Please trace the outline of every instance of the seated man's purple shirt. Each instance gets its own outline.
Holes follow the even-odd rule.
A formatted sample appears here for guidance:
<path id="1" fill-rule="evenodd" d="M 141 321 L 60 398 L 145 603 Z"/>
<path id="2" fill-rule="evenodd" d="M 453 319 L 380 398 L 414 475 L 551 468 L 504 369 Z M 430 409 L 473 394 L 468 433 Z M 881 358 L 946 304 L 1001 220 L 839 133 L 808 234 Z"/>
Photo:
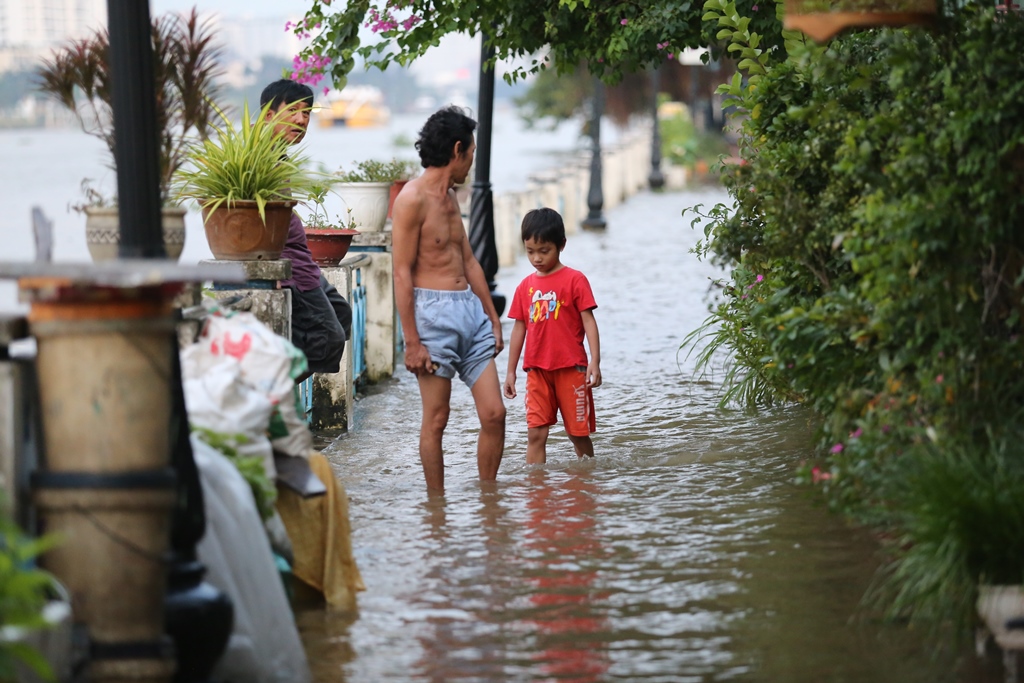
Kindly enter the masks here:
<path id="1" fill-rule="evenodd" d="M 304 292 L 319 288 L 321 271 L 313 260 L 308 247 L 306 236 L 302 221 L 297 214 L 292 212 L 287 240 L 280 258 L 292 260 L 292 279 L 279 282 L 281 286 L 290 286 Z"/>

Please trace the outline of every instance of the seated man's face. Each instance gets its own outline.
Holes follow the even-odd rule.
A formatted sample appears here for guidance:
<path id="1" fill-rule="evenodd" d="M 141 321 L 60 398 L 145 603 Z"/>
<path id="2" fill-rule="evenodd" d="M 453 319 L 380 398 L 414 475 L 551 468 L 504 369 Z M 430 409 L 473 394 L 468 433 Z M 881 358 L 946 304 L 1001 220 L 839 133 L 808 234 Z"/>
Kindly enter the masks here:
<path id="1" fill-rule="evenodd" d="M 276 111 L 268 109 L 267 116 L 276 121 L 274 134 L 284 136 L 290 144 L 296 144 L 303 139 L 309 124 L 311 107 L 304 100 L 287 105 L 283 105 Z"/>

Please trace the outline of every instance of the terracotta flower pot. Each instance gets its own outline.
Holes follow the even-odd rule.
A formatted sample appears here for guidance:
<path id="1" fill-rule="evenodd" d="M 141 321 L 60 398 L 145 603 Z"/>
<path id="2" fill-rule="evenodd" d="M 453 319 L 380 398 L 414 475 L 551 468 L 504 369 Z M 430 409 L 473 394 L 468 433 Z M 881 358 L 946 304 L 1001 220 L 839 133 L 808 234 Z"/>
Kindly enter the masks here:
<path id="1" fill-rule="evenodd" d="M 386 217 L 392 219 L 393 207 L 395 200 L 402 189 L 409 181 L 408 179 L 401 179 L 393 182 L 391 187 L 387 212 Z"/>
<path id="2" fill-rule="evenodd" d="M 319 265 L 329 267 L 338 265 L 345 256 L 355 235 L 359 234 L 358 230 L 342 228 L 305 228 L 307 242 L 314 261 Z"/>
<path id="3" fill-rule="evenodd" d="M 120 238 L 118 207 L 88 207 L 84 210 L 86 214 L 86 239 L 88 250 L 94 262 L 114 260 L 118 258 Z M 162 228 L 164 248 L 168 259 L 174 261 L 178 259 L 183 249 L 186 234 L 185 219 L 186 209 L 179 207 L 167 207 L 162 209 Z"/>
<path id="4" fill-rule="evenodd" d="M 226 201 L 212 211 L 203 205 L 204 228 L 211 252 L 217 260 L 274 260 L 279 258 L 287 239 L 290 220 L 296 201 L 283 201 L 267 202 L 265 209 L 265 222 L 261 218 L 255 201 L 239 200 L 233 202 L 229 208 Z"/>

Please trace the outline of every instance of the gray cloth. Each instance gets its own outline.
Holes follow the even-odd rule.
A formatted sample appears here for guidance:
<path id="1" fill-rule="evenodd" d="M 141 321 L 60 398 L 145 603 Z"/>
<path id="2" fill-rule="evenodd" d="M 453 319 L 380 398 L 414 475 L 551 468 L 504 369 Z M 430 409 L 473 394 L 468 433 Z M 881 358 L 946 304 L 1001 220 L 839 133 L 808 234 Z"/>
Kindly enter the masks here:
<path id="1" fill-rule="evenodd" d="M 290 286 L 292 294 L 292 343 L 306 355 L 310 371 L 318 373 L 335 373 L 339 371 L 346 341 L 351 334 L 352 312 L 351 306 L 331 284 L 321 274 L 319 287 L 305 292 Z"/>
<path id="2" fill-rule="evenodd" d="M 458 371 L 459 376 L 467 386 L 472 387 L 483 373 L 489 361 L 493 359 L 496 342 L 491 324 L 478 297 L 468 288 L 462 291 L 433 290 L 414 288 L 414 311 L 417 332 L 432 361 L 439 365 L 433 374 L 440 377 L 452 379 Z"/>

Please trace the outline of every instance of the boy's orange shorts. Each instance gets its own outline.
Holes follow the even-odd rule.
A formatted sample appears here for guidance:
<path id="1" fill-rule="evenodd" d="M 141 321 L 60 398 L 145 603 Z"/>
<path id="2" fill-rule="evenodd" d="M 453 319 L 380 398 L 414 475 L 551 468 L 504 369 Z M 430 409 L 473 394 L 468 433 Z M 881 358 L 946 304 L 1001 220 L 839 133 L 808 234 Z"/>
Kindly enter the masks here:
<path id="1" fill-rule="evenodd" d="M 568 434 L 582 437 L 596 431 L 596 420 L 592 392 L 586 383 L 586 368 L 577 366 L 555 370 L 530 369 L 526 374 L 526 394 L 525 399 L 527 422 L 529 429 L 557 424 L 557 411 L 561 412 L 563 423 Z"/>

